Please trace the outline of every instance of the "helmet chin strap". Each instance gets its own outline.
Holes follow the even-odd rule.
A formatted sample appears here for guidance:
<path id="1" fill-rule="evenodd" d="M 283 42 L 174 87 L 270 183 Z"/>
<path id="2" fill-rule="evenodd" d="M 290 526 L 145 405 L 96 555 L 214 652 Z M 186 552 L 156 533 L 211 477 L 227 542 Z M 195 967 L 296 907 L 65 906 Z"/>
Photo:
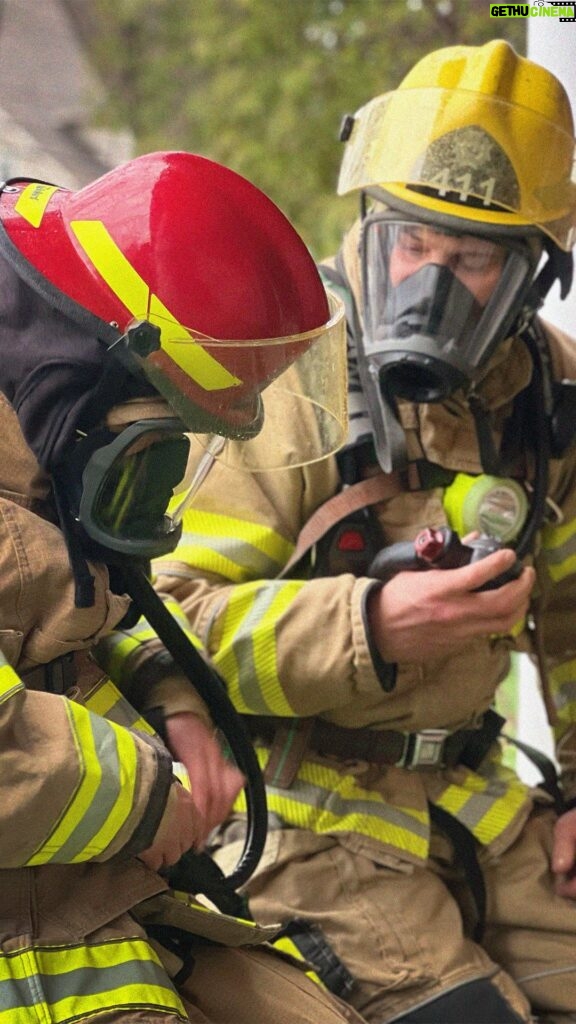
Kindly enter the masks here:
<path id="1" fill-rule="evenodd" d="M 546 262 L 535 279 L 534 284 L 539 300 L 539 305 L 543 302 L 555 280 L 558 279 L 560 290 L 560 299 L 565 299 L 569 293 L 573 282 L 574 259 L 572 252 L 565 252 L 552 242 L 547 239 L 544 244 L 548 257 Z"/>

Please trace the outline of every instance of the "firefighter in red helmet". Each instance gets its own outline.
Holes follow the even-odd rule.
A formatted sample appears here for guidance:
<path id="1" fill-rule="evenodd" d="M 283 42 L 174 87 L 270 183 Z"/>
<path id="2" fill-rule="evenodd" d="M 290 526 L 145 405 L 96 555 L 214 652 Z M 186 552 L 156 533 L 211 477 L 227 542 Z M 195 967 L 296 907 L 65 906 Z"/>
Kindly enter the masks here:
<path id="1" fill-rule="evenodd" d="M 274 932 L 232 911 L 218 912 L 196 898 L 199 888 L 173 896 L 170 872 L 188 850 L 199 850 L 244 784 L 242 773 L 223 753 L 206 705 L 142 619 L 127 647 L 115 626 L 134 620 L 122 568 L 171 550 L 180 535 L 182 510 L 197 487 L 190 431 L 209 435 L 202 443 L 221 449 L 227 436 L 251 441 L 265 420 L 262 391 L 290 374 L 304 383 L 298 401 L 316 400 L 304 364 L 331 352 L 331 386 L 341 359 L 343 316 L 330 303 L 310 255 L 285 217 L 256 187 L 226 168 L 188 153 L 166 152 L 140 156 L 76 192 L 42 182 L 14 179 L 0 189 L 0 412 L 2 455 L 0 475 L 0 556 L 3 584 L 0 631 L 1 895 L 0 1011 L 15 1021 L 38 1016 L 60 1023 L 86 1020 L 107 1022 L 260 1021 L 351 1021 L 305 973 L 270 951 L 265 942 Z M 114 653 L 114 684 L 91 657 L 96 641 L 111 632 L 120 638 Z M 328 430 L 317 430 L 320 448 L 339 444 L 338 400 L 326 402 Z"/>

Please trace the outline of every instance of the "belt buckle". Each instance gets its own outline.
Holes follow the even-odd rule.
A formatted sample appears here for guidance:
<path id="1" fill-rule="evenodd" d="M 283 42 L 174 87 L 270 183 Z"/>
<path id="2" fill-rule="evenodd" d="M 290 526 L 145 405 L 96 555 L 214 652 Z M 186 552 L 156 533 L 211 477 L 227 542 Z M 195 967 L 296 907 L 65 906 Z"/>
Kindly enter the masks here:
<path id="1" fill-rule="evenodd" d="M 399 766 L 412 770 L 413 769 L 431 767 L 443 767 L 444 763 L 442 757 L 445 740 L 449 734 L 449 730 L 441 729 L 428 729 L 408 735 L 404 752 L 398 763 Z"/>

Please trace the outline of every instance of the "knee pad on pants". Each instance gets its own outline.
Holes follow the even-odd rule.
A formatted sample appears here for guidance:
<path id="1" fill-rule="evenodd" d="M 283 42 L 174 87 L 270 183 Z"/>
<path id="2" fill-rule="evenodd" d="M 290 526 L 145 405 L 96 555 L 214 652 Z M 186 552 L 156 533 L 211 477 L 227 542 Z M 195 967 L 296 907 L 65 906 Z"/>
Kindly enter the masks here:
<path id="1" fill-rule="evenodd" d="M 468 1024 L 508 1024 L 525 1024 L 525 1019 L 517 1014 L 496 986 L 488 979 L 481 979 L 463 985 L 395 1020 L 394 1024 L 460 1024 L 464 1021 Z"/>

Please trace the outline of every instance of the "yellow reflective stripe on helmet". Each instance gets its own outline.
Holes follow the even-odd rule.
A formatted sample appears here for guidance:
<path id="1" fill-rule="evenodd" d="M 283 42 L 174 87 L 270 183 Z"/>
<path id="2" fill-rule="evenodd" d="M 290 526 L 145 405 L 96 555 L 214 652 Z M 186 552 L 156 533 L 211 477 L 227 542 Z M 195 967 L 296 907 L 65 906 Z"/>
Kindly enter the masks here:
<path id="1" fill-rule="evenodd" d="M 486 779 L 473 772 L 464 773 L 460 785 L 449 784 L 440 796 L 434 799 L 434 803 L 448 812 L 469 830 L 481 844 L 488 845 L 510 825 L 521 808 L 526 805 L 529 791 L 527 786 L 517 780 L 513 774 L 503 769 L 506 776 Z"/>
<path id="2" fill-rule="evenodd" d="M 149 286 L 140 276 L 110 235 L 101 221 L 71 221 L 70 227 L 86 255 L 112 291 L 135 318 L 146 319 L 161 327 L 161 345 L 175 363 L 206 391 L 220 390 L 243 383 L 207 352 L 191 334 L 187 326 L 180 324 L 156 295 L 150 292 Z"/>
<path id="3" fill-rule="evenodd" d="M 69 1024 L 103 1014 L 143 1010 L 175 1014 L 184 1022 L 188 1020 L 184 1008 L 159 959 L 147 941 L 137 938 L 128 938 L 81 946 L 26 946 L 0 955 L 0 1024 Z"/>
<path id="4" fill-rule="evenodd" d="M 546 560 L 549 574 L 555 583 L 576 572 L 576 520 L 572 520 L 557 526 L 547 525 L 542 529 L 542 552 Z"/>
<path id="5" fill-rule="evenodd" d="M 42 221 L 46 208 L 51 197 L 58 190 L 57 186 L 34 182 L 25 187 L 15 204 L 14 210 L 33 227 L 38 228 Z"/>
<path id="6" fill-rule="evenodd" d="M 191 509 L 184 513 L 183 521 L 184 531 L 175 553 L 171 556 L 199 570 L 214 573 L 234 582 L 246 582 L 250 579 L 274 577 L 285 565 L 294 549 L 294 544 L 266 526 L 224 515 Z M 154 561 L 155 572 L 162 572 L 162 558 Z"/>
<path id="7" fill-rule="evenodd" d="M 14 693 L 25 689 L 24 684 L 15 671 L 5 660 L 3 655 L 0 655 L 1 660 L 0 665 L 0 704 L 9 699 Z"/>
<path id="8" fill-rule="evenodd" d="M 297 777 L 288 790 L 267 785 L 268 809 L 276 814 L 289 826 L 322 834 L 354 833 L 368 837 L 408 854 L 413 858 L 425 861 L 428 855 L 429 843 L 429 820 L 427 810 L 391 805 L 379 793 L 361 788 L 354 777 L 306 760 L 300 767 Z M 268 751 L 258 747 L 259 764 L 264 768 L 268 759 Z M 234 804 L 237 810 L 246 810 L 245 799 L 243 793 Z"/>
<path id="9" fill-rule="evenodd" d="M 238 711 L 259 714 L 293 716 L 294 712 L 279 683 L 277 663 L 276 630 L 278 619 L 299 593 L 306 581 L 277 581 L 264 584 L 256 582 L 239 585 L 230 596 L 224 616 L 219 649 L 213 656 L 214 664 L 226 680 L 231 698 Z"/>
<path id="10" fill-rule="evenodd" d="M 82 706 L 67 700 L 65 704 L 77 752 L 80 780 L 73 795 L 50 836 L 26 863 L 30 866 L 51 862 L 74 863 L 92 859 L 104 851 L 124 825 L 132 810 L 138 769 L 138 754 L 134 738 L 130 732 L 91 713 Z"/>

